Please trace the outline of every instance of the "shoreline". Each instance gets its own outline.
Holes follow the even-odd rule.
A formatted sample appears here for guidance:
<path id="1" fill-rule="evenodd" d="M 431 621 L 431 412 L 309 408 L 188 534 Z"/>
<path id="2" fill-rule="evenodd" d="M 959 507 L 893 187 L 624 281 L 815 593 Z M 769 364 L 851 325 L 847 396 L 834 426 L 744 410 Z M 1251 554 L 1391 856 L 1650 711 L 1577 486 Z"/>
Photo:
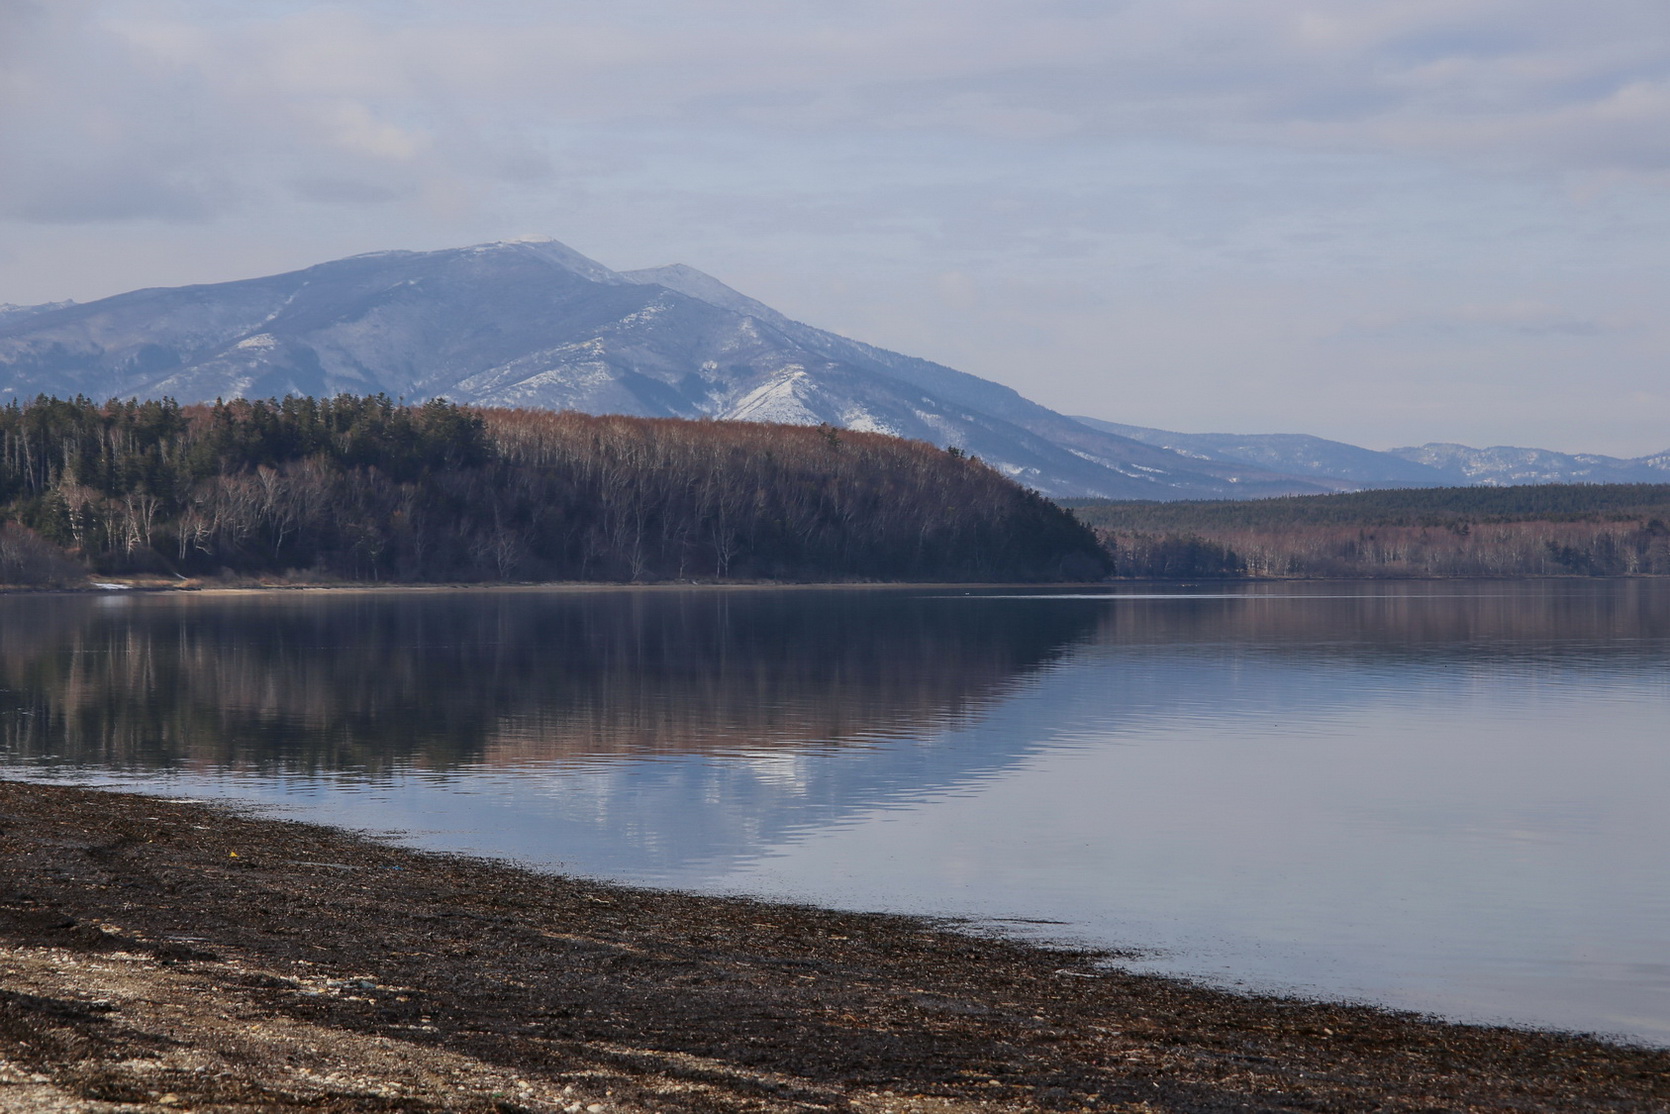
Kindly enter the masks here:
<path id="1" fill-rule="evenodd" d="M 0 1107 L 8 1111 L 264 1110 L 560 1111 L 564 1114 L 835 1111 L 900 1114 L 970 1110 L 1139 1111 L 1316 1110 L 1661 1111 L 1670 1107 L 1670 1052 L 1575 1035 L 1449 1022 L 1374 1007 L 1249 995 L 1103 966 L 1108 954 L 956 932 L 930 920 L 640 889 L 524 870 L 498 862 L 407 850 L 349 832 L 192 803 L 104 790 L 0 780 Z"/>
<path id="2" fill-rule="evenodd" d="M 1313 576 L 1170 579 L 1134 578 L 1099 581 L 999 582 L 889 581 L 689 581 L 409 582 L 270 583 L 238 584 L 146 582 L 124 583 L 118 577 L 80 586 L 42 587 L 0 584 L 0 597 L 28 595 L 103 596 L 181 594 L 214 596 L 301 593 L 351 594 L 356 593 L 527 592 L 687 591 L 696 590 L 744 591 L 785 590 L 828 591 L 893 590 L 1090 589 L 1141 587 L 1195 588 L 1347 583 L 1387 585 L 1401 584 L 1653 581 L 1670 579 L 1670 574 L 1641 573 L 1609 575 L 1557 574 L 1482 576 Z"/>
<path id="3" fill-rule="evenodd" d="M 685 591 L 696 590 L 752 591 L 793 589 L 809 591 L 1003 589 L 1027 587 L 1070 588 L 1104 587 L 1111 582 L 957 582 L 926 581 L 673 581 L 639 582 L 618 581 L 480 582 L 396 582 L 284 583 L 262 584 L 143 583 L 125 584 L 113 579 L 79 587 L 39 588 L 0 585 L 0 595 L 88 595 L 103 596 L 168 594 L 227 595 L 315 592 L 344 593 L 520 592 Z M 1193 584 L 1197 582 L 1152 582 Z"/>

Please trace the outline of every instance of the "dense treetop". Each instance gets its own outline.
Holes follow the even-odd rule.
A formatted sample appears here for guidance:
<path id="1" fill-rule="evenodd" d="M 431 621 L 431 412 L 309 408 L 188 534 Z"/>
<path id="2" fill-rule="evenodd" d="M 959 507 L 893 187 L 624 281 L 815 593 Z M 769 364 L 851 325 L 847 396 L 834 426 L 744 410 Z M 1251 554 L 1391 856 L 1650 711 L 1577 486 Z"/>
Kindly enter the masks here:
<path id="1" fill-rule="evenodd" d="M 404 407 L 383 396 L 180 404 L 166 401 L 37 400 L 0 409 L 0 516 L 15 543 L 42 538 L 95 572 L 304 574 L 370 580 L 767 578 L 788 579 L 1048 579 L 1094 577 L 1105 573 L 1105 558 L 1089 531 L 1066 512 L 979 462 L 920 442 L 833 429 L 460 407 L 441 401 Z"/>

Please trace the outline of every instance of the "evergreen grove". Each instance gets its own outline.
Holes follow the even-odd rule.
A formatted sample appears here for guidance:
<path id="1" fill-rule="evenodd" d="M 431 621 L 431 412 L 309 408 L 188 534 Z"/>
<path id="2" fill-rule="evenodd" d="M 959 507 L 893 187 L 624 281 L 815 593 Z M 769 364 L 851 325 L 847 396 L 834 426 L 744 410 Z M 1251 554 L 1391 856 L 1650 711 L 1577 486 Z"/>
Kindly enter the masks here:
<path id="1" fill-rule="evenodd" d="M 469 408 L 437 400 L 411 407 L 378 395 L 180 405 L 169 400 L 97 403 L 44 397 L 0 411 L 0 583 L 62 583 L 86 574 L 301 576 L 362 581 L 768 579 L 981 580 L 1089 579 L 1106 575 L 1106 557 L 1089 530 L 1068 513 L 974 459 L 920 442 L 829 428 Z"/>

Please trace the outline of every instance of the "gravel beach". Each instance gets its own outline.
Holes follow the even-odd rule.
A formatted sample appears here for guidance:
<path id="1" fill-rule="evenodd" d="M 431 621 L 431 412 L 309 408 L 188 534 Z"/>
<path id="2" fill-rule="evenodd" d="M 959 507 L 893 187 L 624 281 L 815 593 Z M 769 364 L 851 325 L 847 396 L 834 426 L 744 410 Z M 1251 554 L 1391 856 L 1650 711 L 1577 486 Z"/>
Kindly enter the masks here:
<path id="1" fill-rule="evenodd" d="M 1534 1031 L 1456 1024 L 1371 1008 L 1234 994 L 1108 968 L 1105 956 L 969 935 L 929 921 L 618 887 L 470 859 L 416 852 L 337 830 L 132 794 L 0 781 L 0 1111 L 461 1111 L 668 1114 L 703 1111 L 949 1112 L 970 1109 L 1077 1111 L 1670 1111 L 1670 1052 Z"/>

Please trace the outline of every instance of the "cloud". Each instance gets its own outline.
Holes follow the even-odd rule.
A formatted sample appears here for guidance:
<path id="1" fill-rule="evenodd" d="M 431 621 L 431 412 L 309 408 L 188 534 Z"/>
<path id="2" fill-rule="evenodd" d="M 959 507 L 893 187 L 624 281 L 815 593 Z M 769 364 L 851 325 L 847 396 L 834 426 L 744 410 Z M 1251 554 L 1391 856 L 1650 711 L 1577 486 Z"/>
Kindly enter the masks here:
<path id="1" fill-rule="evenodd" d="M 399 199 L 403 195 L 398 191 L 382 185 L 336 178 L 310 176 L 293 179 L 290 183 L 291 194 L 300 200 L 323 204 L 342 204 L 359 205 L 388 203 Z"/>
<path id="2" fill-rule="evenodd" d="M 647 137 L 664 128 L 740 131 L 766 141 L 903 134 L 1062 146 L 1138 139 L 1413 154 L 1508 169 L 1634 177 L 1670 174 L 1670 31 L 1661 0 L 1420 0 L 1137 0 L 1111 5 L 1013 0 L 858 0 L 842 6 L 785 6 L 776 0 L 668 0 L 662 3 L 341 3 L 330 7 L 257 1 L 232 8 L 202 0 L 69 0 L 48 5 L 6 0 L 0 14 L 11 33 L 0 118 L 8 168 L 0 176 L 0 210 L 31 219 L 204 218 L 262 197 L 268 182 L 354 183 L 353 188 L 301 190 L 314 203 L 419 195 L 430 188 L 491 188 L 599 131 Z M 136 184 L 125 198 L 108 191 L 128 173 Z"/>
<path id="3" fill-rule="evenodd" d="M 73 3 L 25 12 L 0 84 L 0 145 L 8 154 L 0 166 L 0 216 L 46 223 L 198 222 L 249 210 L 271 200 L 284 181 L 298 185 L 293 195 L 329 203 L 418 193 L 424 178 L 447 174 L 443 161 L 430 157 L 431 140 L 422 121 L 409 119 L 396 104 L 374 104 L 347 94 L 306 94 L 251 74 L 279 64 L 262 58 L 263 49 L 241 41 L 253 29 L 141 16 L 133 5 Z"/>
<path id="4" fill-rule="evenodd" d="M 1535 362 L 1550 394 L 1516 393 L 1522 411 L 1570 419 L 1558 385 L 1579 367 L 1598 416 L 1662 375 L 1663 335 L 1646 326 L 1666 293 L 1661 257 L 1670 208 L 1670 10 L 1653 0 L 881 0 L 789 5 L 778 0 L 239 0 L 0 0 L 0 299 L 90 297 L 132 286 L 250 276 L 380 247 L 432 247 L 544 231 L 619 267 L 687 260 L 800 317 L 1006 380 L 1059 406 L 1103 413 L 1186 429 L 1206 399 L 1250 429 L 1264 405 L 1287 427 L 1374 384 L 1377 413 L 1453 413 L 1450 381 L 1465 378 L 1479 399 Z M 1517 433 L 1411 428 L 1383 440 L 1514 438 Z"/>
<path id="5" fill-rule="evenodd" d="M 1440 341 L 1470 343 L 1493 343 L 1506 336 L 1526 339 L 1589 338 L 1637 329 L 1637 324 L 1570 312 L 1557 306 L 1533 302 L 1518 302 L 1498 304 L 1471 304 L 1440 311 L 1375 317 L 1361 320 L 1340 331 L 1341 339 Z"/>
<path id="6" fill-rule="evenodd" d="M 155 217 L 170 220 L 193 220 L 216 211 L 225 186 L 197 160 L 191 141 L 175 134 L 168 124 L 180 108 L 177 98 L 157 91 L 121 50 L 102 37 L 85 35 L 91 5 L 70 2 L 62 6 L 10 5 L 0 16 L 7 29 L 5 65 L 0 70 L 0 147 L 7 155 L 0 163 L 0 214 L 51 223 Z"/>

